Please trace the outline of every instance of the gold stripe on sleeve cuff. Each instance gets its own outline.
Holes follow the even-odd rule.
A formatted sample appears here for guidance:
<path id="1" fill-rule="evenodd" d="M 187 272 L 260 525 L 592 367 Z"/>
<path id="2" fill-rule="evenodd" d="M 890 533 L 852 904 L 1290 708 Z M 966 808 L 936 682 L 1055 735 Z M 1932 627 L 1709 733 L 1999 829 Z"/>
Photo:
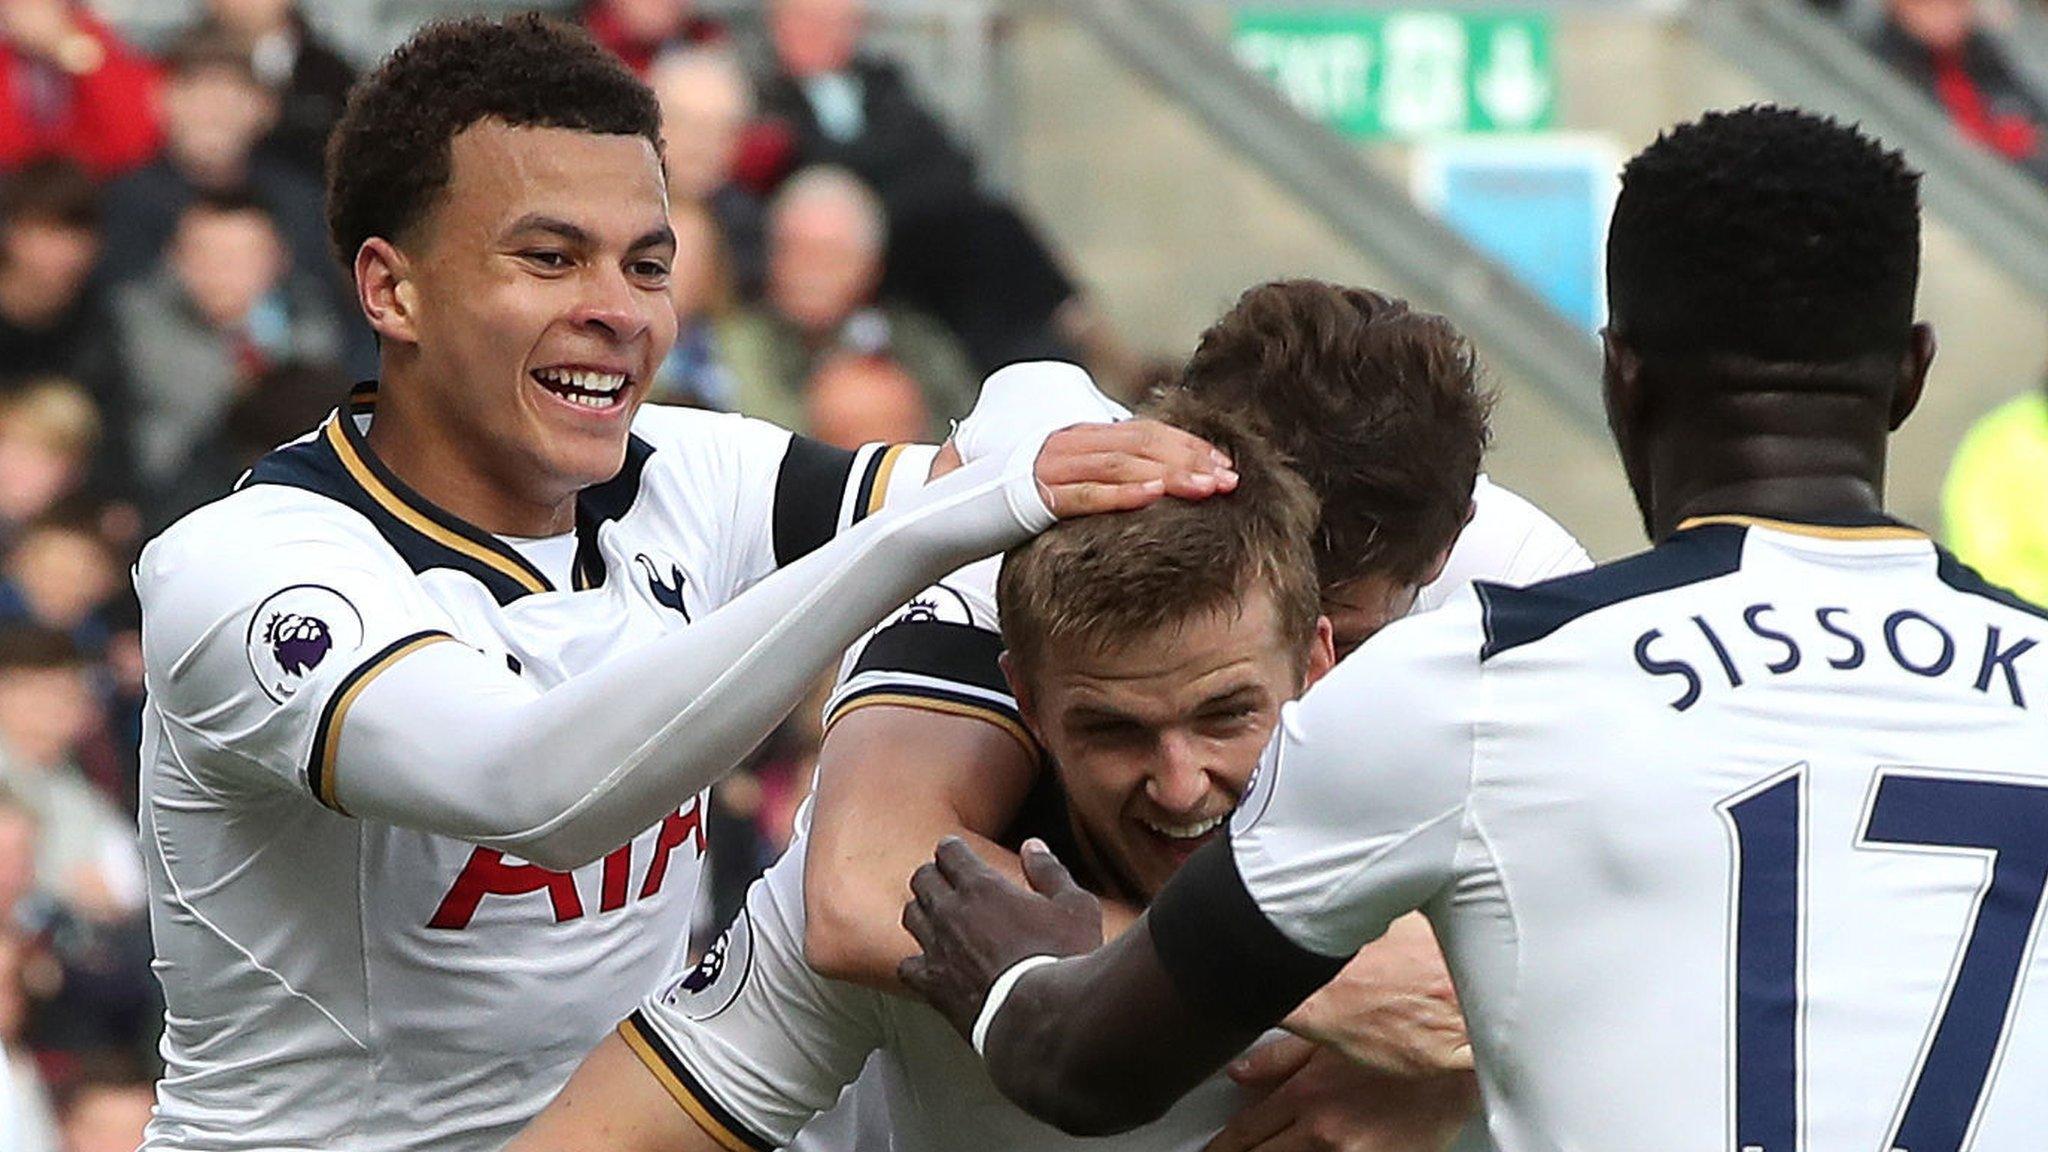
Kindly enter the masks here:
<path id="1" fill-rule="evenodd" d="M 402 638 L 349 673 L 340 684 L 324 710 L 316 733 L 310 765 L 309 784 L 320 803 L 342 815 L 350 815 L 336 797 L 336 765 L 341 727 L 354 703 L 373 680 L 404 657 L 429 645 L 454 640 L 447 633 L 425 632 Z"/>
<path id="2" fill-rule="evenodd" d="M 834 709 L 826 719 L 824 729 L 828 733 L 833 725 L 850 713 L 872 706 L 885 705 L 977 719 L 1002 729 L 1020 744 L 1029 758 L 1035 762 L 1041 757 L 1042 752 L 1037 742 L 1015 717 L 995 708 L 960 700 L 897 692 L 875 692 L 853 697 Z"/>
<path id="3" fill-rule="evenodd" d="M 727 1127 L 674 1070 L 668 1057 L 645 1032 L 636 1015 L 620 1022 L 618 1032 L 627 1045 L 681 1108 L 703 1131 L 728 1152 L 755 1152 L 756 1146 L 751 1140 Z"/>

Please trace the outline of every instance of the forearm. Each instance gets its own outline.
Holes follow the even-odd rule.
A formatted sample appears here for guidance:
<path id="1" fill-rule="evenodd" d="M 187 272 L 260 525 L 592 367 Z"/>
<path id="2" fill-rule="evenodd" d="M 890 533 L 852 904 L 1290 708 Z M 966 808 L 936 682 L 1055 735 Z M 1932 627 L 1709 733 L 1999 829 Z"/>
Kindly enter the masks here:
<path id="1" fill-rule="evenodd" d="M 1191 1014 L 1158 964 L 1149 935 L 1142 930 L 1128 933 L 1094 953 L 1031 972 L 1020 982 L 993 1022 L 986 1047 L 988 1074 L 1006 1096 L 1030 1113 L 1074 1136 L 1102 1136 L 1123 1132 L 1152 1121 L 1257 1038 L 1262 1026 Z"/>
<path id="2" fill-rule="evenodd" d="M 639 647 L 540 694 L 511 676 L 476 684 L 476 654 L 453 644 L 432 644 L 399 660 L 369 684 L 351 710 L 340 740 L 335 797 L 347 811 L 467 839 L 554 868 L 596 860 L 725 774 L 796 705 L 819 670 L 894 606 L 955 567 L 1026 538 L 1044 522 L 1031 517 L 1030 460 L 1019 464 L 1025 495 L 1017 492 L 1018 469 L 1001 460 L 972 465 L 933 485 L 925 499 L 866 521 L 682 631 Z"/>
<path id="3" fill-rule="evenodd" d="M 897 994 L 907 991 L 898 974 L 899 963 L 919 950 L 900 920 L 910 877 L 943 838 L 958 837 L 1013 883 L 1025 882 L 1020 858 L 993 839 L 1013 824 L 1041 770 L 1036 748 L 1022 741 L 1009 725 L 893 702 L 857 708 L 841 714 L 827 733 L 820 752 L 812 820 L 806 840 L 806 959 L 818 974 Z M 1105 926 L 1113 937 L 1137 919 L 1137 908 L 1106 905 Z"/>
<path id="4" fill-rule="evenodd" d="M 1422 1081 L 1469 1072 L 1473 1057 L 1453 985 L 1430 923 L 1418 913 L 1396 919 L 1382 937 L 1360 950 L 1331 981 L 1289 1015 L 1284 1025 L 1296 1034 L 1340 1052 L 1354 1062 L 1385 1074 Z"/>
<path id="5" fill-rule="evenodd" d="M 909 893 L 903 881 L 883 882 L 884 875 L 906 877 L 931 854 L 914 844 L 933 843 L 947 836 L 961 837 L 983 859 L 1013 883 L 1025 883 L 1019 855 L 963 827 L 935 828 L 930 835 L 898 840 L 881 837 L 884 849 L 863 857 L 855 868 L 826 864 L 814 850 L 806 877 L 807 908 L 806 959 L 818 974 L 899 995 L 910 995 L 897 972 L 903 960 L 918 953 L 916 942 L 902 926 L 900 911 Z M 1104 900 L 1102 904 L 1105 940 L 1113 940 L 1134 925 L 1143 909 L 1123 902 Z"/>

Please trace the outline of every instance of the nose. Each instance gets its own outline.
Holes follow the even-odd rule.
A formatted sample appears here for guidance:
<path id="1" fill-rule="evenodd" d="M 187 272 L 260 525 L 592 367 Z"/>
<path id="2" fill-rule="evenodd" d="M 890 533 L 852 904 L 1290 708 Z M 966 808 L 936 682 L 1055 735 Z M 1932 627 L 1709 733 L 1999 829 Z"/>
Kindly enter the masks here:
<path id="1" fill-rule="evenodd" d="M 617 342 L 627 342 L 644 334 L 651 326 L 650 307 L 669 307 L 666 293 L 644 293 L 637 290 L 620 268 L 597 265 L 589 275 L 575 315 L 575 322 L 581 327 L 595 331 Z"/>
<path id="2" fill-rule="evenodd" d="M 1159 742 L 1156 761 L 1146 778 L 1145 787 L 1147 798 L 1164 812 L 1175 815 L 1188 814 L 1198 809 L 1209 790 L 1208 760 L 1201 743 L 1185 733 L 1170 732 L 1163 735 Z"/>

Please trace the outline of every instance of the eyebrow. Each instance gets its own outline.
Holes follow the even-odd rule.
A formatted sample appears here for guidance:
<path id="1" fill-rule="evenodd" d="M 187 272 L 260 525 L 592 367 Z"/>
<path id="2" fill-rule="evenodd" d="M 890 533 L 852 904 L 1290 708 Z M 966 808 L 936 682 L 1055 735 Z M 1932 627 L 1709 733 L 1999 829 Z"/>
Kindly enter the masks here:
<path id="1" fill-rule="evenodd" d="M 1223 694 L 1206 699 L 1198 706 L 1198 710 L 1204 710 L 1239 704 L 1251 704 L 1259 702 L 1263 695 L 1262 689 L 1254 685 L 1243 685 Z"/>
<path id="2" fill-rule="evenodd" d="M 536 231 L 552 234 L 572 244 L 583 247 L 596 247 L 598 242 L 595 236 L 585 228 L 566 220 L 540 213 L 531 213 L 516 220 L 506 231 L 507 236 Z M 677 240 L 671 227 L 666 222 L 635 239 L 628 247 L 629 252 L 659 246 L 674 246 Z"/>

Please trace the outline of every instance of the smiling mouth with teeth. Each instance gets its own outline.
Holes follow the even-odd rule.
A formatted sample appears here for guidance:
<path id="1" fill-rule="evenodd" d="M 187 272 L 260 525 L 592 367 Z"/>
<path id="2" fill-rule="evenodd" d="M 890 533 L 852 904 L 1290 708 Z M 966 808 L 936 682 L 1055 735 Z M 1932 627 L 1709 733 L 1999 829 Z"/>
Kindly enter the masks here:
<path id="1" fill-rule="evenodd" d="M 612 407 L 624 399 L 629 378 L 623 374 L 571 368 L 543 368 L 534 370 L 530 375 L 546 390 L 574 404 L 593 409 L 604 409 Z"/>
<path id="2" fill-rule="evenodd" d="M 1192 840 L 1201 838 L 1221 826 L 1228 817 L 1227 812 L 1207 819 L 1186 824 L 1164 824 L 1148 819 L 1141 819 L 1141 823 L 1151 831 L 1170 840 Z"/>

